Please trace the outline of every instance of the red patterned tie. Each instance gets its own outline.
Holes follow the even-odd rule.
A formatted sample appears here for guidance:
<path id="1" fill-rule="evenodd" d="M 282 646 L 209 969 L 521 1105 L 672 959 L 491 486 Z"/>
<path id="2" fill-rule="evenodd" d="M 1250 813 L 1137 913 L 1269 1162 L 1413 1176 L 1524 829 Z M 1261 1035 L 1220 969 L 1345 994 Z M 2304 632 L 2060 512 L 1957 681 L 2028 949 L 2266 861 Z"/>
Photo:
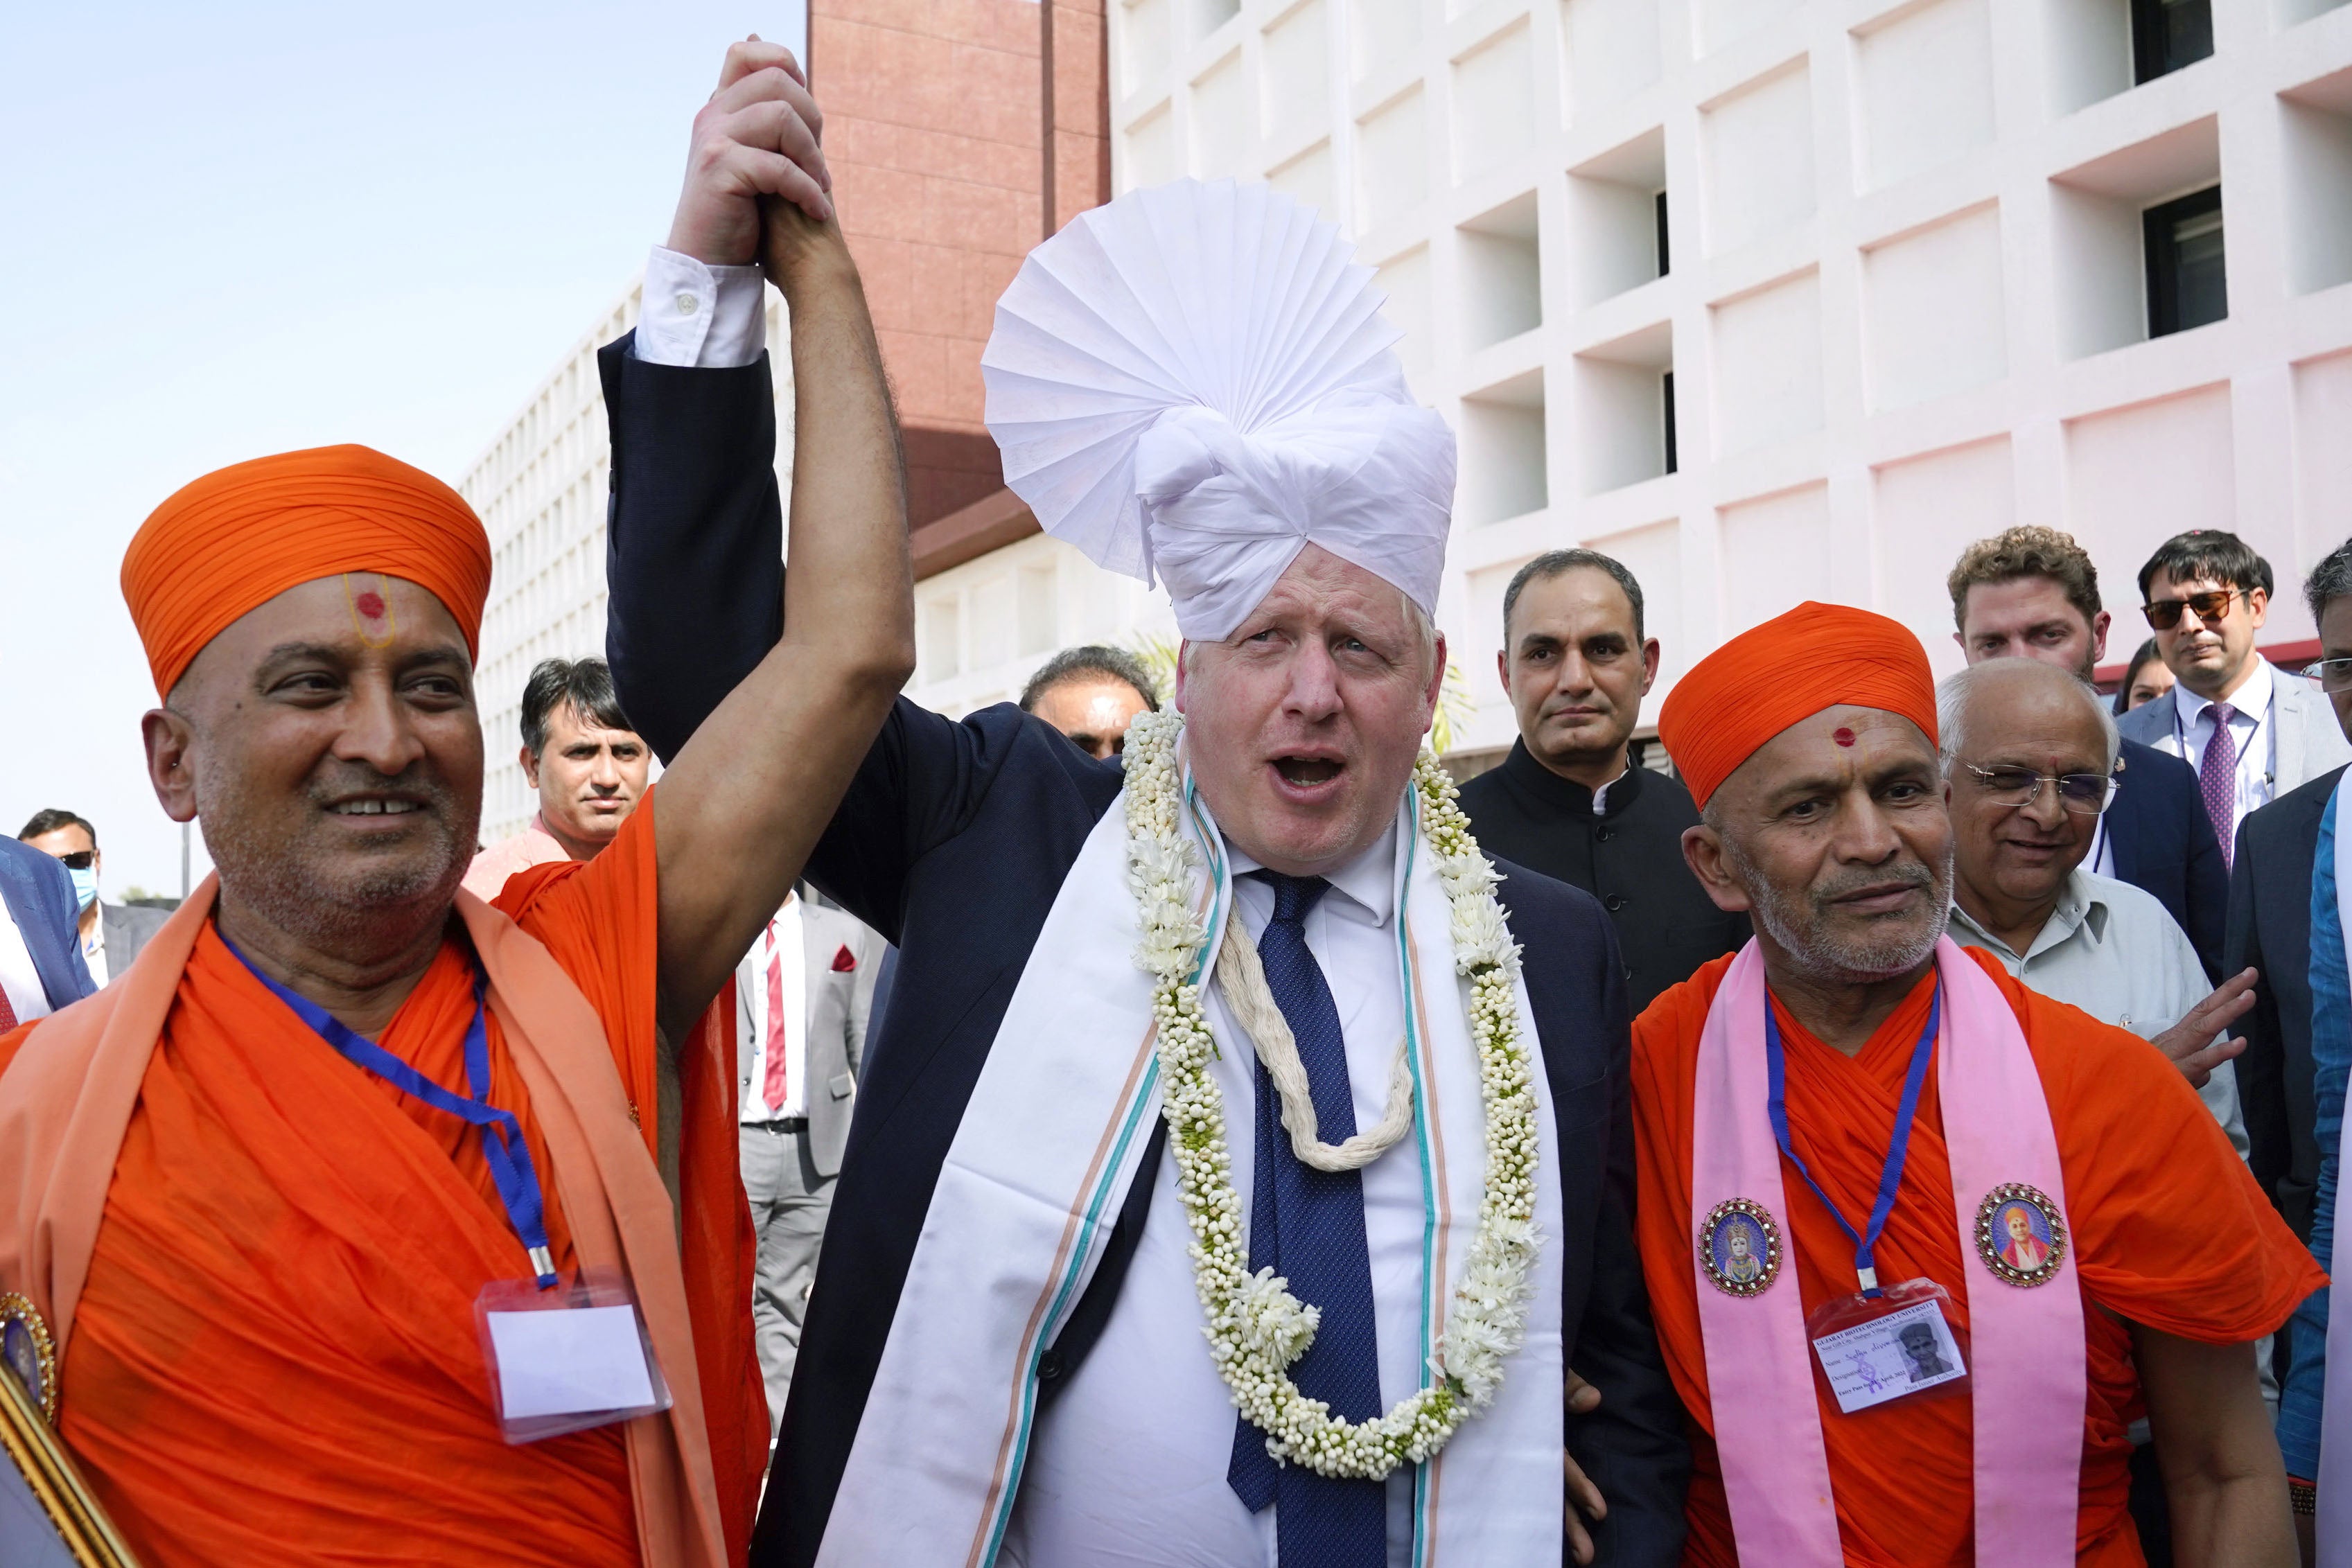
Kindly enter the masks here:
<path id="1" fill-rule="evenodd" d="M 4 1035 L 18 1026 L 19 1021 L 4 988 L 0 988 L 0 1035 Z"/>
<path id="2" fill-rule="evenodd" d="M 771 1113 L 780 1113 L 788 1097 L 788 1085 L 785 1050 L 787 1025 L 783 1004 L 782 956 L 777 943 L 777 923 L 772 919 L 767 932 L 772 954 L 767 972 L 767 1029 L 764 1046 L 766 1057 L 763 1082 L 763 1098 Z"/>

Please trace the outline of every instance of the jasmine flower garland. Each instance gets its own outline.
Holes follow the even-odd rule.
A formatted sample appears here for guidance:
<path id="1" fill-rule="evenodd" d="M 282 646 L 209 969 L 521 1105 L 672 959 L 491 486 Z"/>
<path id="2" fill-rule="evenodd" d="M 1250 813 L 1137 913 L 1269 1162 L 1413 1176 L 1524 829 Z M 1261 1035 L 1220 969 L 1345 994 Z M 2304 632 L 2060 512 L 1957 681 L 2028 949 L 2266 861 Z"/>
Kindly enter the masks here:
<path id="1" fill-rule="evenodd" d="M 1233 1186 L 1222 1099 L 1208 1068 L 1217 1050 L 1192 975 L 1207 935 L 1193 911 L 1192 878 L 1199 852 L 1179 830 L 1183 789 L 1175 754 L 1183 719 L 1173 712 L 1138 716 L 1124 750 L 1129 885 L 1138 901 L 1141 934 L 1135 958 L 1156 979 L 1153 1000 L 1162 1099 L 1181 1200 L 1194 1238 L 1190 1250 L 1212 1354 L 1238 1410 L 1266 1434 L 1269 1454 L 1331 1478 L 1381 1479 L 1402 1463 L 1425 1461 L 1500 1390 L 1507 1359 L 1521 1343 L 1539 1238 L 1533 1223 L 1538 1145 L 1529 1052 L 1520 1040 L 1515 990 L 1519 957 L 1493 891 L 1497 880 L 1457 805 L 1455 786 L 1426 749 L 1415 766 L 1423 837 L 1449 901 L 1456 972 L 1471 980 L 1467 1023 L 1479 1057 L 1487 1152 L 1481 1213 L 1447 1323 L 1429 1359 L 1433 1381 L 1379 1417 L 1356 1424 L 1331 1416 L 1328 1403 L 1305 1396 L 1286 1372 L 1315 1337 L 1320 1310 L 1297 1301 L 1271 1270 L 1247 1270 L 1240 1197 Z"/>

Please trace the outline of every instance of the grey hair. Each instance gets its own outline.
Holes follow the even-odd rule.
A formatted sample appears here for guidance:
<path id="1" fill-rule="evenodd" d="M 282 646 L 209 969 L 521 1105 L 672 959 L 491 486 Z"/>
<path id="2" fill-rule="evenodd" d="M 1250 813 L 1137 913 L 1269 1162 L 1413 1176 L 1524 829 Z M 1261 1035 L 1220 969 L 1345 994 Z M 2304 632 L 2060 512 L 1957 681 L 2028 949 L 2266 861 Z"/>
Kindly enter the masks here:
<path id="1" fill-rule="evenodd" d="M 1986 661 L 1968 666 L 1948 676 L 1937 685 L 1938 762 L 1942 774 L 1948 779 L 1966 748 L 1965 716 L 1975 686 L 1990 672 L 2001 672 L 2003 667 L 2031 664 L 2042 668 L 2059 669 L 2032 659 L 2011 658 Z M 2106 701 L 2089 685 L 2061 670 L 2070 689 L 2078 694 L 2087 712 L 2096 715 L 2105 750 L 2105 766 L 2111 773 L 2120 754 L 2120 734 L 2116 720 Z"/>
<path id="2" fill-rule="evenodd" d="M 2312 570 L 2305 582 L 2305 596 L 2315 623 L 2318 621 L 2329 602 L 2336 599 L 2352 595 L 2352 539 L 2328 553 Z"/>

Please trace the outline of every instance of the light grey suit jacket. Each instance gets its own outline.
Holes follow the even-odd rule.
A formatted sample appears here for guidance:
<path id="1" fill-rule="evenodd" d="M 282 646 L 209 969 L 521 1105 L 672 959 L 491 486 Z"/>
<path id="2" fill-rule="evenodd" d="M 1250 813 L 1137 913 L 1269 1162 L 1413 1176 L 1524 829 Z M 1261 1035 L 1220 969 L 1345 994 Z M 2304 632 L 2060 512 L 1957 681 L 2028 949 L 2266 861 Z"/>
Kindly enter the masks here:
<path id="1" fill-rule="evenodd" d="M 2352 761 L 2352 743 L 2347 743 L 2330 704 L 2300 675 L 2273 665 L 2273 779 L 2270 797 L 2273 801 L 2302 784 Z M 2158 698 L 2119 716 L 2118 727 L 2125 737 L 2175 756 L 2181 755 L 2176 701 L 2179 686 Z M 2200 759 L 2186 758 L 2193 769 Z"/>
<path id="2" fill-rule="evenodd" d="M 811 1154 L 819 1176 L 831 1176 L 838 1171 L 852 1113 L 875 985 L 884 945 L 878 935 L 840 909 L 810 898 L 801 891 L 804 963 L 804 1099 Z M 740 1107 L 750 1103 L 756 1019 L 766 1007 L 765 974 L 757 966 L 757 946 L 736 967 Z"/>
<path id="3" fill-rule="evenodd" d="M 168 911 L 139 905 L 108 904 L 101 902 L 101 930 L 110 980 L 124 974 L 150 938 L 171 917 Z"/>

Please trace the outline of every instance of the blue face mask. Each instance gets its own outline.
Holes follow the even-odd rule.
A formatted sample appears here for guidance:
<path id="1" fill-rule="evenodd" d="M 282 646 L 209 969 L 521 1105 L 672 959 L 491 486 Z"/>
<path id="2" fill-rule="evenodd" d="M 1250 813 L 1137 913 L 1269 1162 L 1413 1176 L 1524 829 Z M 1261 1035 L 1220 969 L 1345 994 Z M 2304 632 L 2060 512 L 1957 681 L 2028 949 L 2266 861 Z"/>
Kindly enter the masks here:
<path id="1" fill-rule="evenodd" d="M 83 869 L 68 868 L 78 900 L 78 910 L 87 909 L 98 896 L 98 873 L 96 866 Z"/>

